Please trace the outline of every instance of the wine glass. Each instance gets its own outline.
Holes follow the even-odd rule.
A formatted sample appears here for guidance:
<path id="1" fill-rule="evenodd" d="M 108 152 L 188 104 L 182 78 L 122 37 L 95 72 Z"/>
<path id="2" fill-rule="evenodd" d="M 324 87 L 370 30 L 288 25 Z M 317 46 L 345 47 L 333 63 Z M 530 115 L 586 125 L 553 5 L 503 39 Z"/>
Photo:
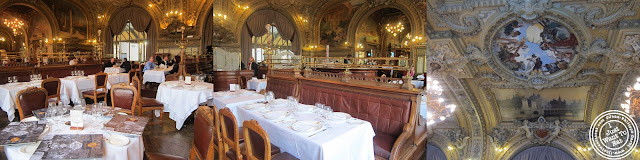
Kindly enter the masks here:
<path id="1" fill-rule="evenodd" d="M 316 108 L 321 109 L 323 109 L 324 111 L 325 107 L 324 104 L 319 103 L 315 103 Z"/>
<path id="2" fill-rule="evenodd" d="M 184 76 L 182 75 L 179 76 L 179 81 L 184 81 Z"/>
<path id="3" fill-rule="evenodd" d="M 81 76 L 84 76 L 85 75 L 84 70 L 79 71 L 81 72 Z"/>
<path id="4" fill-rule="evenodd" d="M 42 80 L 42 75 L 40 74 L 37 75 L 38 79 L 38 80 Z"/>
<path id="5" fill-rule="evenodd" d="M 18 80 L 17 76 L 13 76 L 13 82 L 16 83 L 18 82 Z"/>
<path id="6" fill-rule="evenodd" d="M 7 77 L 8 80 L 7 83 L 12 83 L 13 79 L 12 81 L 12 77 Z"/>

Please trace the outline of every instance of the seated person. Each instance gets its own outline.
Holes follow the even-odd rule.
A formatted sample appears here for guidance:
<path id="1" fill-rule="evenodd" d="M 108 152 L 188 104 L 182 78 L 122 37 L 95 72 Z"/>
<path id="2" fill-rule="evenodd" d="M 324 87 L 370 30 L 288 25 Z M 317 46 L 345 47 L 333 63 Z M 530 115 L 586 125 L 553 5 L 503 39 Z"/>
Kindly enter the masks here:
<path id="1" fill-rule="evenodd" d="M 123 73 L 128 73 L 131 69 L 131 65 L 130 61 L 126 60 L 128 59 L 126 58 L 125 57 L 121 65 L 119 66 L 125 69 L 125 72 Z"/>
<path id="2" fill-rule="evenodd" d="M 173 74 L 178 72 L 179 71 L 180 57 L 181 56 L 175 56 L 175 61 L 176 59 L 175 66 L 174 64 L 172 70 L 169 71 L 169 74 Z"/>
<path id="3" fill-rule="evenodd" d="M 109 62 L 106 63 L 104 67 L 106 68 L 109 67 L 114 67 L 115 64 L 116 66 L 115 59 L 116 58 L 111 58 Z"/>
<path id="4" fill-rule="evenodd" d="M 164 59 L 159 63 L 162 64 L 163 64 L 167 66 L 170 66 L 174 64 L 174 60 L 169 60 L 169 56 L 165 56 Z"/>
<path id="5" fill-rule="evenodd" d="M 143 71 L 144 73 L 146 70 L 150 70 L 154 69 L 156 64 L 154 62 L 154 57 L 149 57 L 149 61 L 145 63 L 145 65 Z"/>
<path id="6" fill-rule="evenodd" d="M 69 65 L 77 65 L 78 63 L 77 57 L 76 59 L 75 57 L 73 58 L 69 61 Z"/>

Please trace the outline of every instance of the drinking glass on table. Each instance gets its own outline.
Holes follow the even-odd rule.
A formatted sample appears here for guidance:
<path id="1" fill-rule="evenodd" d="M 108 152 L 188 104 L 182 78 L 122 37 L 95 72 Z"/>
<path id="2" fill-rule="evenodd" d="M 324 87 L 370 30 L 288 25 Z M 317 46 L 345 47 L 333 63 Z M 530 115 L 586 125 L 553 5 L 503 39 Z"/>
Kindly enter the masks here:
<path id="1" fill-rule="evenodd" d="M 179 76 L 179 81 L 184 81 L 184 76 L 182 75 Z"/>
<path id="2" fill-rule="evenodd" d="M 316 108 L 324 110 L 325 108 L 324 104 L 319 103 L 315 103 Z"/>
<path id="3" fill-rule="evenodd" d="M 42 75 L 40 74 L 38 74 L 38 80 L 42 80 Z"/>
<path id="4" fill-rule="evenodd" d="M 17 76 L 13 76 L 13 82 L 16 83 L 18 82 L 18 80 Z"/>

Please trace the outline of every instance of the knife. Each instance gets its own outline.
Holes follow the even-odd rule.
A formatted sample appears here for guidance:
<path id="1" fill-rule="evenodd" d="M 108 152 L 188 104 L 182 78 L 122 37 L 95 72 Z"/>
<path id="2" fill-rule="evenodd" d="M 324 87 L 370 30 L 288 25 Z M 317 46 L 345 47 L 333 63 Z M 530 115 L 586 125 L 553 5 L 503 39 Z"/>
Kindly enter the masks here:
<path id="1" fill-rule="evenodd" d="M 310 137 L 312 137 L 321 132 L 325 131 L 326 129 L 327 128 L 324 129 L 309 136 Z"/>

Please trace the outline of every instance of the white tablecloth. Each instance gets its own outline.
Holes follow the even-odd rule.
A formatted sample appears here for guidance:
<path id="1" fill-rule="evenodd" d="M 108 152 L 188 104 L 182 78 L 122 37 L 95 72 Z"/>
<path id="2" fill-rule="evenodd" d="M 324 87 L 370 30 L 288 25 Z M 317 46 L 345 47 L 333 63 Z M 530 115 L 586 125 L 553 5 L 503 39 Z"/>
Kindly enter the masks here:
<path id="1" fill-rule="evenodd" d="M 77 101 L 78 98 L 82 98 L 82 92 L 95 89 L 95 76 L 93 75 L 83 77 L 75 77 L 71 76 L 60 79 L 61 83 L 61 99 L 65 100 L 70 99 L 75 103 L 79 103 Z M 128 74 L 124 73 L 118 73 L 116 74 L 108 74 L 107 84 L 107 88 L 110 89 L 114 85 L 121 83 L 125 83 L 128 82 Z"/>
<path id="2" fill-rule="evenodd" d="M 128 144 L 124 146 L 116 146 L 106 142 L 104 143 L 105 151 L 104 160 L 142 160 L 144 151 L 144 145 L 142 136 L 133 136 L 128 138 L 130 140 Z M 88 127 L 89 119 L 90 115 L 84 115 L 84 119 L 85 129 L 81 131 L 69 130 L 68 126 L 61 124 L 58 126 L 66 126 L 62 131 L 58 133 L 54 133 L 50 132 L 49 134 L 102 134 L 106 138 L 110 136 L 108 131 L 104 131 L 97 128 Z M 19 145 L 15 146 L 5 146 L 5 152 L 9 160 L 28 160 L 33 153 L 26 154 L 21 152 L 20 149 L 23 145 Z M 102 117 L 97 120 L 103 123 L 110 121 L 111 117 Z M 118 134 L 120 133 L 111 132 L 111 134 Z M 25 119 L 22 121 L 30 121 Z M 50 127 L 52 132 L 53 128 Z"/>
<path id="3" fill-rule="evenodd" d="M 325 131 L 320 130 L 315 132 L 305 133 L 296 132 L 290 128 L 293 122 L 284 122 L 288 119 L 299 120 L 313 120 L 322 121 L 324 118 L 317 113 L 305 112 L 296 112 L 289 108 L 291 115 L 283 120 L 269 120 L 263 117 L 265 112 L 247 110 L 243 107 L 238 107 L 236 115 L 238 122 L 254 119 L 259 122 L 261 127 L 268 133 L 271 143 L 279 147 L 282 152 L 287 152 L 300 159 L 309 160 L 341 160 L 345 159 L 354 160 L 372 160 L 375 158 L 374 154 L 373 139 L 375 133 L 370 123 L 362 120 L 353 120 L 364 123 L 358 124 L 352 124 L 345 122 L 332 122 L 328 121 L 324 122 Z"/>
<path id="4" fill-rule="evenodd" d="M 214 95 L 213 101 L 217 109 L 228 108 L 235 114 L 237 115 L 237 109 L 235 109 L 239 106 L 243 106 L 247 104 L 265 100 L 265 96 L 251 91 L 245 90 L 239 90 L 241 91 L 233 92 L 226 91 L 222 92 L 215 92 Z M 237 121 L 241 124 L 243 122 L 239 121 Z"/>
<path id="5" fill-rule="evenodd" d="M 422 89 L 423 86 L 424 88 L 424 81 L 420 80 L 413 80 L 411 81 L 412 83 L 415 87 L 416 88 Z"/>
<path id="6" fill-rule="evenodd" d="M 0 108 L 7 113 L 9 121 L 13 121 L 15 117 L 16 102 L 15 101 L 16 94 L 20 91 L 25 89 L 31 86 L 35 86 L 40 87 L 42 83 L 38 82 L 33 82 L 35 83 L 27 82 L 18 82 L 20 83 L 15 83 L 0 85 Z"/>
<path id="7" fill-rule="evenodd" d="M 254 91 L 259 92 L 261 90 L 262 90 L 266 89 L 267 83 L 266 79 L 252 79 L 247 82 L 247 89 L 256 90 Z"/>
<path id="8" fill-rule="evenodd" d="M 151 82 L 160 83 L 165 82 L 165 75 L 167 75 L 172 68 L 168 68 L 166 69 L 160 69 L 148 70 L 144 72 L 143 77 L 143 84 L 147 82 Z"/>
<path id="9" fill-rule="evenodd" d="M 108 67 L 106 68 L 105 68 L 104 72 L 107 73 L 121 73 L 125 72 L 125 69 L 124 68 L 116 67 Z"/>
<path id="10" fill-rule="evenodd" d="M 213 84 L 204 82 L 194 82 L 190 85 L 184 85 L 184 81 L 171 81 L 162 83 L 159 87 L 157 91 L 156 100 L 164 104 L 164 112 L 170 112 L 170 118 L 176 121 L 176 128 L 180 130 L 184 122 L 189 115 L 198 108 L 199 104 L 207 102 L 209 106 L 213 104 Z M 202 88 L 194 88 L 196 87 L 204 87 Z"/>

